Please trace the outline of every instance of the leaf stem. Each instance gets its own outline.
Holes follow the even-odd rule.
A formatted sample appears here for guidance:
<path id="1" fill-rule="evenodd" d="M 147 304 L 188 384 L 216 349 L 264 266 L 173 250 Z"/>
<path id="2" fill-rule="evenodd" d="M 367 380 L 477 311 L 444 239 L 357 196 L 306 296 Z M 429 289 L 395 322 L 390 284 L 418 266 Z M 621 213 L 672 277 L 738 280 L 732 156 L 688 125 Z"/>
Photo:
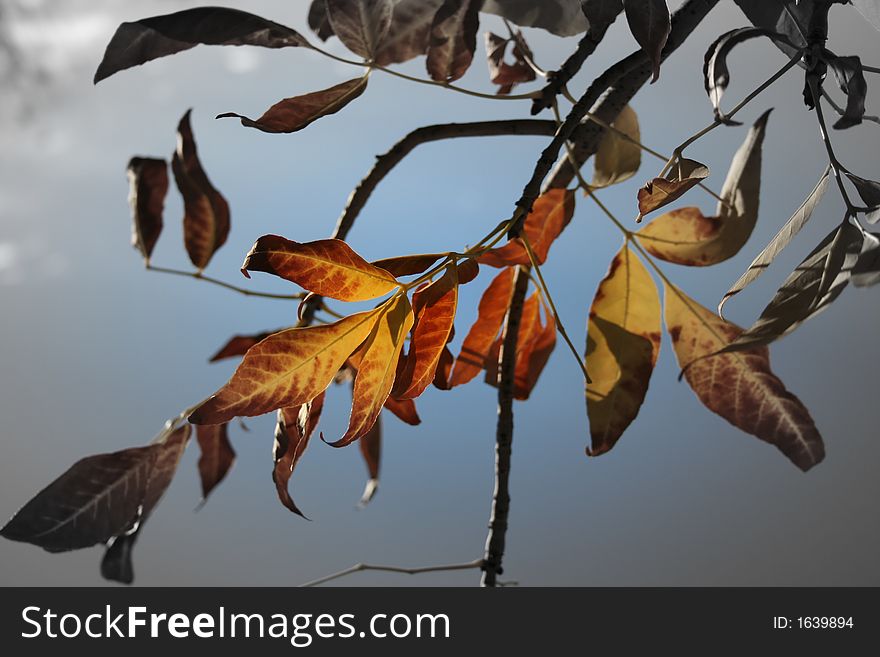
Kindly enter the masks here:
<path id="1" fill-rule="evenodd" d="M 434 572 L 444 572 L 477 569 L 482 567 L 485 562 L 481 559 L 464 563 L 414 568 L 408 568 L 395 566 L 375 565 L 360 563 L 336 573 L 322 577 L 300 585 L 300 587 L 312 587 L 359 572 L 370 571 L 390 572 L 413 575 Z"/>
<path id="2" fill-rule="evenodd" d="M 808 84 L 814 104 L 821 138 L 826 149 L 831 167 L 837 184 L 844 202 L 850 215 L 856 215 L 856 208 L 850 199 L 842 178 L 842 167 L 834 151 L 825 120 L 821 103 L 822 99 L 820 92 L 820 83 L 818 78 L 813 75 L 808 75 Z"/>
<path id="3" fill-rule="evenodd" d="M 291 295 L 262 292 L 240 287 L 205 275 L 198 271 L 186 271 L 156 266 L 147 262 L 146 269 L 150 271 L 191 278 L 209 283 L 237 293 L 245 296 L 270 299 L 283 300 L 301 300 L 305 295 L 301 293 Z"/>

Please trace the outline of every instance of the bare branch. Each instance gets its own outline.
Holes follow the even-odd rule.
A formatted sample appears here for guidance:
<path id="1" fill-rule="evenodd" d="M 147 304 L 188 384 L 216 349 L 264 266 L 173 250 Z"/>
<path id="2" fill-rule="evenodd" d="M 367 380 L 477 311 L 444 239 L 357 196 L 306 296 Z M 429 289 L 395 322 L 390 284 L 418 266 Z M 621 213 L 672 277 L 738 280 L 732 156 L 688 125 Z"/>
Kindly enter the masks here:
<path id="1" fill-rule="evenodd" d="M 434 566 L 415 568 L 407 568 L 394 566 L 374 565 L 360 563 L 349 568 L 327 576 L 299 585 L 302 587 L 312 587 L 359 572 L 368 571 L 374 571 L 389 572 L 413 575 L 434 572 L 457 571 L 464 570 L 477 569 L 483 567 L 483 560 L 479 559 L 474 561 L 465 563 Z"/>

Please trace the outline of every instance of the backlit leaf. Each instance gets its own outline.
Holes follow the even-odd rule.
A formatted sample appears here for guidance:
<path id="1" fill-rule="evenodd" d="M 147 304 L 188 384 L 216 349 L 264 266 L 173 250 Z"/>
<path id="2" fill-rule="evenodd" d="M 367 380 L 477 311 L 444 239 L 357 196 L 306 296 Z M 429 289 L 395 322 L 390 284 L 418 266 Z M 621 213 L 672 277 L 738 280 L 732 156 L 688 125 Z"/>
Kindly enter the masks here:
<path id="1" fill-rule="evenodd" d="M 756 322 L 726 347 L 726 351 L 735 351 L 768 344 L 791 332 L 803 323 L 828 307 L 843 291 L 848 284 L 854 267 L 860 255 L 864 240 L 860 229 L 846 221 L 830 233 L 784 282 Z"/>
<path id="2" fill-rule="evenodd" d="M 444 275 L 431 284 L 415 293 L 412 301 L 415 318 L 409 350 L 401 372 L 395 382 L 393 397 L 400 400 L 418 398 L 434 380 L 438 364 L 451 334 L 456 313 L 458 296 L 458 276 L 457 267 L 451 265 Z"/>
<path id="3" fill-rule="evenodd" d="M 775 446 L 802 470 L 806 471 L 824 459 L 824 446 L 810 414 L 800 401 L 786 389 L 782 381 L 770 370 L 769 353 L 766 347 L 753 348 L 739 353 L 719 353 L 741 333 L 740 328 L 723 320 L 676 289 L 665 288 L 666 327 L 671 335 L 678 362 L 690 386 L 705 406 L 735 426 Z"/>
<path id="4" fill-rule="evenodd" d="M 462 77 L 471 65 L 476 48 L 476 37 L 479 27 L 479 11 L 483 0 L 444 0 L 434 17 L 431 29 L 427 54 L 427 71 L 433 80 L 443 82 L 451 82 Z"/>
<path id="5" fill-rule="evenodd" d="M 324 404 L 325 395 L 323 391 L 317 398 L 301 405 L 278 410 L 275 433 L 275 440 L 273 452 L 274 462 L 272 477 L 280 501 L 290 511 L 305 518 L 291 497 L 289 490 L 289 482 L 295 468 L 306 449 L 313 433 L 318 424 Z"/>
<path id="6" fill-rule="evenodd" d="M 354 100 L 363 94 L 367 87 L 368 79 L 365 75 L 323 90 L 285 99 L 272 106 L 259 118 L 255 120 L 239 114 L 231 112 L 220 114 L 216 118 L 239 118 L 242 125 L 270 133 L 293 133 L 301 130 L 320 118 L 337 113 Z"/>
<path id="7" fill-rule="evenodd" d="M 422 423 L 418 413 L 414 400 L 397 400 L 389 396 L 384 405 L 385 408 L 403 422 L 411 426 L 416 426 Z"/>
<path id="8" fill-rule="evenodd" d="M 102 61 L 94 77 L 96 83 L 122 70 L 162 57 L 193 48 L 198 44 L 215 45 L 249 45 L 270 48 L 299 47 L 311 47 L 299 33 L 288 27 L 236 9 L 217 7 L 201 7 L 121 24 L 108 45 Z"/>
<path id="9" fill-rule="evenodd" d="M 641 221 L 641 217 L 681 198 L 684 194 L 709 176 L 709 168 L 698 162 L 684 158 L 679 158 L 674 164 L 670 173 L 664 178 L 658 177 L 647 183 L 638 193 L 638 201 L 640 214 L 639 221 Z"/>
<path id="10" fill-rule="evenodd" d="M 373 426 L 367 434 L 360 439 L 359 444 L 360 450 L 368 471 L 368 480 L 360 501 L 360 506 L 364 506 L 372 500 L 378 490 L 380 462 L 381 458 L 382 431 L 381 427 L 382 419 L 380 414 Z"/>
<path id="11" fill-rule="evenodd" d="M 210 358 L 209 362 L 217 362 L 221 360 L 242 356 L 252 347 L 270 335 L 279 331 L 275 331 L 252 335 L 238 335 L 234 336 L 217 352 Z"/>
<path id="12" fill-rule="evenodd" d="M 441 354 L 435 374 L 433 385 L 438 389 L 443 390 L 447 390 L 451 389 L 450 382 L 452 371 L 455 361 L 455 356 L 447 345 Z"/>
<path id="13" fill-rule="evenodd" d="M 507 314 L 513 289 L 514 268 L 507 268 L 497 275 L 483 294 L 479 303 L 478 318 L 471 328 L 463 343 L 449 382 L 450 388 L 469 382 L 483 370 L 485 361 Z"/>
<path id="14" fill-rule="evenodd" d="M 393 0 L 326 0 L 327 16 L 333 31 L 348 49 L 366 59 L 374 58 L 391 27 L 394 4 Z"/>
<path id="15" fill-rule="evenodd" d="M 571 221 L 575 210 L 575 191 L 566 189 L 551 189 L 538 198 L 525 221 L 523 230 L 529 241 L 538 263 L 542 264 L 546 261 L 551 245 Z M 516 265 L 529 265 L 530 261 L 528 253 L 521 238 L 514 238 L 502 247 L 494 248 L 482 255 L 479 259 L 480 264 L 501 268 Z"/>
<path id="16" fill-rule="evenodd" d="M 738 253 L 751 235 L 758 217 L 761 175 L 762 149 L 769 112 L 761 116 L 749 132 L 745 141 L 735 155 L 720 195 L 723 200 L 717 206 L 717 216 L 706 218 L 698 208 L 686 208 L 669 212 L 657 218 L 638 232 L 638 239 L 651 254 L 667 261 L 690 266 L 708 266 L 727 260 Z"/>
<path id="17" fill-rule="evenodd" d="M 199 159 L 190 121 L 191 109 L 182 118 L 178 127 L 178 145 L 172 159 L 172 168 L 178 188 L 184 200 L 184 240 L 186 249 L 192 263 L 198 270 L 203 270 L 209 263 L 214 254 L 226 241 L 230 227 L 230 212 L 228 203 L 222 195 L 214 188 L 203 169 Z"/>
<path id="18" fill-rule="evenodd" d="M 130 160 L 127 171 L 130 184 L 130 194 L 129 199 L 132 210 L 132 245 L 139 250 L 147 264 L 163 228 L 163 217 L 164 203 L 169 188 L 168 165 L 166 160 L 134 157 Z"/>
<path id="19" fill-rule="evenodd" d="M 587 455 L 597 456 L 609 451 L 636 417 L 644 400 L 659 352 L 661 335 L 661 307 L 658 291 L 648 271 L 628 246 L 624 246 L 613 258 L 609 271 L 599 286 L 591 307 L 588 328 L 586 360 L 591 380 L 586 387 L 586 400 L 592 443 Z"/>
<path id="20" fill-rule="evenodd" d="M 372 331 L 366 340 L 354 382 L 352 409 L 348 430 L 340 439 L 329 444 L 335 447 L 343 447 L 363 437 L 373 426 L 392 389 L 399 360 L 406 336 L 413 324 L 413 312 L 409 301 L 404 294 L 392 299 L 381 307 Z"/>
<path id="21" fill-rule="evenodd" d="M 529 82 L 536 79 L 536 73 L 533 67 L 527 61 L 532 55 L 521 32 L 514 38 L 506 39 L 488 31 L 485 36 L 487 56 L 491 82 L 499 86 L 498 95 L 509 95 L 517 84 Z M 508 44 L 513 44 L 512 53 L 513 63 L 509 63 L 505 60 Z"/>
<path id="22" fill-rule="evenodd" d="M 247 256 L 241 270 L 247 277 L 252 270 L 269 273 L 293 282 L 307 290 L 323 296 L 349 302 L 370 300 L 386 294 L 400 285 L 390 273 L 367 262 L 344 242 L 336 239 L 328 239 L 305 243 L 300 243 L 273 235 L 267 235 L 258 239 Z"/>
<path id="23" fill-rule="evenodd" d="M 737 281 L 724 296 L 718 307 L 718 314 L 722 316 L 723 306 L 730 298 L 743 290 L 763 273 L 773 261 L 807 223 L 824 195 L 830 179 L 831 169 L 828 165 L 820 180 L 806 199 L 768 245 L 753 261 L 747 270 Z"/>
<path id="24" fill-rule="evenodd" d="M 628 104 L 622 110 L 612 125 L 631 139 L 627 139 L 609 130 L 604 132 L 594 159 L 595 170 L 592 183 L 593 187 L 600 188 L 620 183 L 633 177 L 640 167 L 642 151 L 638 144 L 641 138 L 637 114 Z"/>
<path id="25" fill-rule="evenodd" d="M 230 380 L 216 393 L 193 412 L 189 419 L 194 424 L 219 424 L 237 417 L 257 416 L 283 408 L 299 406 L 314 399 L 325 390 L 350 355 L 370 334 L 377 322 L 386 313 L 380 308 L 352 315 L 332 324 L 303 328 L 288 329 L 272 335 L 251 348 Z"/>
<path id="26" fill-rule="evenodd" d="M 444 254 L 421 254 L 407 256 L 393 257 L 372 262 L 373 265 L 390 273 L 393 277 L 398 278 L 413 275 L 422 274 L 444 257 Z"/>
<path id="27" fill-rule="evenodd" d="M 225 478 L 235 461 L 236 455 L 228 436 L 228 423 L 221 424 L 197 426 L 196 436 L 201 452 L 198 465 L 202 489 L 203 500 L 205 500 L 215 487 Z"/>
<path id="28" fill-rule="evenodd" d="M 670 16 L 666 0 L 623 0 L 624 9 L 631 32 L 651 61 L 653 69 L 653 81 L 658 80 L 661 61 L 661 54 L 671 30 Z"/>

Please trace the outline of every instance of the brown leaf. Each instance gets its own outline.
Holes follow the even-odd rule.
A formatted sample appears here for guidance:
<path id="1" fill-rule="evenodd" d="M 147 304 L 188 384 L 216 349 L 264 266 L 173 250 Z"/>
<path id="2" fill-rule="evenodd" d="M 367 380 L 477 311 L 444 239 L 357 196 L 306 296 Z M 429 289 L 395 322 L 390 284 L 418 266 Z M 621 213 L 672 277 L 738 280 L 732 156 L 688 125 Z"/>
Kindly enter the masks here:
<path id="1" fill-rule="evenodd" d="M 414 400 L 397 400 L 389 396 L 384 405 L 385 408 L 403 422 L 411 426 L 418 426 L 421 422 Z"/>
<path id="2" fill-rule="evenodd" d="M 242 273 L 249 277 L 249 271 L 259 271 L 275 275 L 295 283 L 307 290 L 323 296 L 348 302 L 369 300 L 386 294 L 400 285 L 389 272 L 368 263 L 344 242 L 336 239 L 328 239 L 305 243 L 300 243 L 272 234 L 260 238 L 254 245 L 242 265 Z"/>
<path id="3" fill-rule="evenodd" d="M 765 346 L 734 353 L 716 353 L 737 338 L 743 329 L 725 321 L 678 290 L 667 286 L 665 294 L 666 306 L 666 323 L 680 365 L 689 384 L 705 406 L 735 426 L 774 445 L 802 470 L 806 471 L 823 460 L 825 454 L 822 439 L 807 410 L 799 400 L 787 390 L 782 382 L 770 369 L 769 352 Z"/>
<path id="4" fill-rule="evenodd" d="M 482 296 L 479 305 L 478 318 L 471 328 L 462 345 L 461 351 L 456 361 L 449 383 L 450 388 L 467 383 L 477 376 L 483 369 L 493 343 L 500 330 L 510 304 L 515 270 L 511 267 L 500 272 L 493 280 Z"/>
<path id="5" fill-rule="evenodd" d="M 359 442 L 360 450 L 367 468 L 369 477 L 360 501 L 360 506 L 366 506 L 373 498 L 378 489 L 381 454 L 382 433 L 381 424 L 381 416 L 379 416 L 371 429 Z"/>
<path id="6" fill-rule="evenodd" d="M 662 53 L 671 29 L 670 14 L 665 0 L 623 0 L 626 17 L 631 31 L 636 40 L 651 60 L 653 71 L 652 83 L 659 78 Z"/>
<path id="7" fill-rule="evenodd" d="M 575 191 L 566 189 L 551 189 L 540 196 L 536 201 L 532 210 L 525 221 L 523 230 L 529 241 L 538 263 L 543 264 L 546 260 L 551 246 L 572 219 L 575 209 Z M 500 268 L 515 265 L 529 265 L 530 261 L 528 253 L 521 238 L 516 238 L 501 247 L 492 249 L 478 259 L 481 264 Z"/>
<path id="8" fill-rule="evenodd" d="M 451 387 L 449 383 L 455 361 L 454 355 L 446 345 L 441 354 L 435 374 L 433 384 L 437 389 L 450 391 Z"/>
<path id="9" fill-rule="evenodd" d="M 476 37 L 479 27 L 479 12 L 482 2 L 478 0 L 444 0 L 434 18 L 431 30 L 427 55 L 427 71 L 433 80 L 441 82 L 452 82 L 462 77 L 471 65 L 476 48 Z"/>
<path id="10" fill-rule="evenodd" d="M 140 251 L 147 265 L 163 228 L 163 217 L 164 203 L 169 188 L 168 165 L 166 160 L 135 157 L 130 160 L 127 171 L 130 184 L 130 195 L 129 199 L 132 210 L 132 245 Z"/>
<path id="11" fill-rule="evenodd" d="M 414 321 L 412 308 L 408 299 L 404 294 L 393 298 L 380 307 L 378 318 L 364 346 L 354 382 L 352 410 L 348 429 L 340 439 L 329 444 L 335 447 L 342 447 L 350 444 L 365 435 L 373 426 L 392 389 L 406 334 L 410 331 Z"/>
<path id="12" fill-rule="evenodd" d="M 368 78 L 365 76 L 353 79 L 323 90 L 285 99 L 270 107 L 260 118 L 255 120 L 233 112 L 222 113 L 215 118 L 239 118 L 243 126 L 255 128 L 268 133 L 293 133 L 301 130 L 320 118 L 337 113 L 354 100 L 361 96 L 367 88 Z"/>
<path id="13" fill-rule="evenodd" d="M 429 38 L 434 17 L 443 0 L 398 0 L 394 6 L 392 21 L 388 32 L 381 44 L 375 59 L 378 66 L 386 66 L 397 63 L 402 63 L 427 53 Z"/>
<path id="14" fill-rule="evenodd" d="M 312 0 L 307 19 L 309 26 L 322 41 L 325 41 L 335 34 L 329 20 L 325 0 Z"/>
<path id="15" fill-rule="evenodd" d="M 720 195 L 723 200 L 718 203 L 716 216 L 706 217 L 698 208 L 690 207 L 665 213 L 637 232 L 638 240 L 651 254 L 669 262 L 691 266 L 708 266 L 727 260 L 739 252 L 752 234 L 758 218 L 762 162 L 762 148 L 769 111 L 758 119 L 734 157 Z"/>
<path id="16" fill-rule="evenodd" d="M 210 358 L 209 362 L 217 362 L 221 360 L 242 356 L 252 347 L 269 336 L 282 330 L 264 333 L 253 335 L 238 335 L 234 336 L 217 352 Z"/>
<path id="17" fill-rule="evenodd" d="M 225 478 L 235 461 L 236 455 L 228 436 L 228 423 L 214 425 L 197 426 L 196 436 L 201 452 L 198 466 L 202 488 L 202 495 L 204 501 L 216 486 Z"/>
<path id="18" fill-rule="evenodd" d="M 194 266 L 201 271 L 208 265 L 215 252 L 226 242 L 230 228 L 230 213 L 228 204 L 224 197 L 214 188 L 203 169 L 199 160 L 190 122 L 191 110 L 183 116 L 178 127 L 178 145 L 172 159 L 172 167 L 178 188 L 184 200 L 185 213 L 183 221 L 185 247 Z"/>
<path id="19" fill-rule="evenodd" d="M 325 393 L 322 392 L 316 399 L 301 405 L 278 410 L 275 434 L 274 455 L 274 464 L 272 476 L 280 502 L 290 511 L 304 518 L 306 517 L 295 504 L 289 492 L 289 481 L 295 468 L 303 454 L 318 423 L 324 405 Z"/>
<path id="20" fill-rule="evenodd" d="M 176 431 L 163 442 L 85 458 L 79 461 L 27 503 L 0 531 L 0 535 L 7 539 L 31 543 L 51 552 L 58 552 L 84 548 L 107 541 L 132 531 L 144 523 L 159 501 L 170 483 L 190 435 L 190 427 L 186 425 Z"/>
<path id="21" fill-rule="evenodd" d="M 394 4 L 393 0 L 326 0 L 327 17 L 334 33 L 336 34 L 346 47 L 356 54 L 367 59 L 373 59 L 378 52 L 391 27 Z"/>
<path id="22" fill-rule="evenodd" d="M 395 257 L 374 261 L 371 264 L 390 273 L 393 277 L 398 278 L 413 275 L 422 274 L 444 257 L 444 254 L 420 254 L 415 255 Z"/>
<path id="23" fill-rule="evenodd" d="M 655 178 L 638 191 L 638 199 L 640 215 L 639 220 L 645 215 L 673 202 L 680 198 L 688 191 L 709 176 L 709 168 L 698 162 L 684 158 L 679 158 L 666 178 Z"/>
<path id="24" fill-rule="evenodd" d="M 418 398 L 434 380 L 438 364 L 451 334 L 457 307 L 458 293 L 458 280 L 457 267 L 451 265 L 442 277 L 413 295 L 413 305 L 415 321 L 410 342 L 410 350 L 403 362 L 403 368 L 396 380 L 392 396 L 399 400 Z"/>
<path id="25" fill-rule="evenodd" d="M 657 287 L 646 268 L 627 245 L 613 259 L 608 273 L 600 284 L 590 310 L 588 329 L 586 358 L 591 380 L 586 387 L 587 412 L 590 422 L 591 446 L 586 453 L 593 457 L 610 451 L 635 418 L 644 400 L 659 352 L 661 336 L 661 307 Z"/>
<path id="26" fill-rule="evenodd" d="M 270 48 L 299 47 L 311 47 L 299 33 L 288 27 L 236 9 L 217 7 L 201 7 L 121 24 L 112 38 L 94 77 L 96 83 L 122 70 L 162 57 L 190 49 L 199 44 L 214 45 L 249 45 Z"/>
<path id="27" fill-rule="evenodd" d="M 188 420 L 194 424 L 219 424 L 237 417 L 257 416 L 282 408 L 299 406 L 315 398 L 326 389 L 350 355 L 370 334 L 379 319 L 384 313 L 382 307 L 353 315 L 332 324 L 303 328 L 288 329 L 270 336 L 250 349 L 228 383 L 193 412 Z"/>
<path id="28" fill-rule="evenodd" d="M 458 282 L 459 286 L 468 284 L 477 278 L 480 270 L 477 261 L 473 259 L 467 259 L 458 263 Z"/>
<path id="29" fill-rule="evenodd" d="M 491 82 L 499 86 L 497 95 L 509 95 L 518 84 L 530 82 L 536 80 L 536 71 L 527 63 L 532 54 L 521 32 L 517 33 L 516 38 L 510 39 L 503 38 L 488 31 L 485 36 L 486 42 L 487 59 Z M 512 54 L 514 62 L 512 64 L 505 61 L 508 45 L 513 42 Z"/>

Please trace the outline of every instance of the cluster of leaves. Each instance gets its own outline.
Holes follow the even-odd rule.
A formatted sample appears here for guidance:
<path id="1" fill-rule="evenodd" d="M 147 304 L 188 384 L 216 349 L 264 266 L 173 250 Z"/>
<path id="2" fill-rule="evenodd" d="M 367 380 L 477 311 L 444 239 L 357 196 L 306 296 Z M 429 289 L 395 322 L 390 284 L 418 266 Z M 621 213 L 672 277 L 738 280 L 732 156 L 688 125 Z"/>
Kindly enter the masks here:
<path id="1" fill-rule="evenodd" d="M 201 453 L 198 465 L 205 499 L 226 476 L 236 459 L 227 431 L 234 419 L 277 413 L 272 478 L 282 505 L 302 516 L 289 491 L 290 478 L 318 427 L 327 392 L 335 381 L 352 383 L 352 405 L 347 431 L 329 444 L 338 448 L 358 442 L 370 476 L 362 502 L 368 502 L 378 486 L 383 408 L 410 424 L 420 423 L 414 401 L 431 386 L 445 391 L 479 377 L 496 386 L 517 276 L 536 274 L 535 291 L 523 303 L 514 359 L 513 396 L 528 400 L 555 347 L 558 332 L 565 337 L 540 269 L 575 213 L 577 190 L 549 188 L 536 200 L 518 236 L 497 247 L 508 227 L 504 222 L 468 252 L 413 255 L 368 262 L 339 238 L 302 243 L 272 234 L 258 238 L 240 271 L 270 273 L 302 288 L 301 311 L 325 298 L 347 303 L 374 302 L 373 308 L 314 325 L 306 312 L 298 326 L 231 338 L 211 359 L 242 358 L 231 379 L 212 396 L 173 419 L 150 445 L 83 459 L 36 496 L 3 529 L 1 535 L 56 551 L 107 543 L 102 571 L 109 579 L 132 581 L 131 549 L 143 525 L 171 481 L 194 424 Z M 637 191 L 638 220 L 666 207 L 665 211 L 637 231 L 623 230 L 626 238 L 595 294 L 589 313 L 585 359 L 589 372 L 585 391 L 593 457 L 610 451 L 639 414 L 659 354 L 664 321 L 684 377 L 706 408 L 781 450 L 796 465 L 805 471 L 824 458 L 823 442 L 806 408 L 771 371 L 767 346 L 828 306 L 850 282 L 864 286 L 880 281 L 880 235 L 865 231 L 857 219 L 880 220 L 880 184 L 850 173 L 836 158 L 825 134 L 831 162 L 811 194 L 723 299 L 721 305 L 757 278 L 811 217 L 833 175 L 838 180 L 847 208 L 845 218 L 790 276 L 754 325 L 744 330 L 695 302 L 662 274 L 654 259 L 687 266 L 710 266 L 734 257 L 746 244 L 758 220 L 762 149 L 770 112 L 755 121 L 731 163 L 714 215 L 706 216 L 698 206 L 668 208 L 708 178 L 709 168 L 677 151 L 660 173 Z M 309 24 L 322 41 L 336 36 L 360 61 L 367 74 L 323 90 L 282 100 L 256 119 L 229 112 L 246 126 L 273 133 L 292 133 L 337 112 L 365 92 L 371 72 L 424 55 L 430 83 L 449 86 L 464 75 L 474 58 L 481 11 L 497 12 L 516 23 L 566 34 L 608 25 L 621 13 L 650 61 L 656 81 L 671 23 L 666 0 L 553 0 L 544 4 L 507 0 L 315 0 L 309 11 Z M 769 37 L 791 57 L 806 58 L 808 99 L 822 122 L 820 96 L 826 70 L 831 68 L 848 101 L 835 128 L 858 126 L 865 114 L 865 71 L 857 57 L 835 55 L 806 36 L 817 1 L 795 5 L 737 0 L 755 25 L 723 34 L 709 49 L 703 70 L 717 125 L 738 125 L 720 104 L 731 77 L 727 59 L 735 46 L 753 37 Z M 202 44 L 318 48 L 292 28 L 241 11 L 223 8 L 199 8 L 122 24 L 108 46 L 95 81 L 134 66 Z M 199 161 L 188 112 L 180 122 L 171 168 L 184 202 L 184 243 L 198 277 L 227 238 L 230 224 L 229 205 L 209 180 Z M 148 265 L 163 226 L 163 207 L 169 188 L 168 161 L 136 157 L 129 163 L 134 243 Z M 579 181 L 587 196 L 634 177 L 641 165 L 640 129 L 635 111 L 626 106 L 603 137 L 595 157 L 592 181 Z M 490 77 L 501 96 L 536 78 L 539 71 L 522 34 L 511 29 L 509 36 L 485 35 Z M 477 319 L 466 334 L 456 357 L 452 350 L 460 287 L 478 278 L 481 266 L 498 270 L 480 299 Z M 866 206 L 851 205 L 843 181 L 851 182 Z M 663 302 L 649 266 L 664 279 Z"/>

